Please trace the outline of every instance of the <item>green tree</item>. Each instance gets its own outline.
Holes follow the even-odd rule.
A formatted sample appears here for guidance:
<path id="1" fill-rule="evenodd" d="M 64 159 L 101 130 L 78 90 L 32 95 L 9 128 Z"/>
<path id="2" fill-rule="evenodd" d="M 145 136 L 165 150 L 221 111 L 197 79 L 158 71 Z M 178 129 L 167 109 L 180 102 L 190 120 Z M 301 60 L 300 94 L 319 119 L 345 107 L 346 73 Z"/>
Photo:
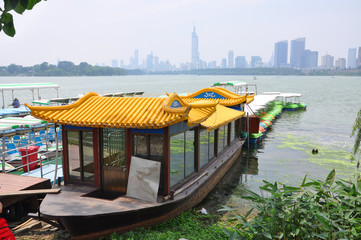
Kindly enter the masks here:
<path id="1" fill-rule="evenodd" d="M 0 32 L 2 31 L 7 35 L 13 37 L 16 33 L 14 25 L 13 16 L 11 12 L 13 9 L 16 13 L 21 14 L 26 10 L 31 10 L 37 3 L 41 1 L 42 0 L 3 0 L 4 2 L 2 9 L 0 6 Z"/>

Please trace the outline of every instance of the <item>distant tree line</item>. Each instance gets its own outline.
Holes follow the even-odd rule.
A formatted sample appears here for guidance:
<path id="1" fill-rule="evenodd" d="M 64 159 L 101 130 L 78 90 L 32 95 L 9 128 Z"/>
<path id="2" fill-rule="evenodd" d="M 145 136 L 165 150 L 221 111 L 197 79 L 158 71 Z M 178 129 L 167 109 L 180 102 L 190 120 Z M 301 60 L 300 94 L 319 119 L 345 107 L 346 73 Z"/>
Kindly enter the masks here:
<path id="1" fill-rule="evenodd" d="M 0 67 L 0 76 L 110 76 L 133 75 L 145 75 L 149 74 L 154 75 L 177 75 L 181 74 L 200 75 L 250 75 L 254 76 L 261 75 L 294 75 L 317 76 L 332 76 L 336 75 L 347 76 L 361 76 L 361 66 L 357 69 L 336 69 L 332 70 L 324 69 L 311 70 L 286 68 L 235 68 L 199 69 L 178 71 L 174 71 L 158 72 L 160 71 L 151 72 L 139 69 L 128 69 L 107 67 L 93 66 L 85 62 L 83 62 L 77 65 L 69 61 L 61 61 L 56 65 L 48 64 L 47 62 L 29 67 L 24 67 L 20 65 L 12 64 L 6 67 Z"/>
<path id="2" fill-rule="evenodd" d="M 79 65 L 75 65 L 75 64 L 69 61 L 61 61 L 56 65 L 48 64 L 46 61 L 40 64 L 29 67 L 24 67 L 20 65 L 12 64 L 6 67 L 0 67 L 0 76 L 106 76 L 121 75 L 125 75 L 125 69 L 119 68 L 103 67 L 97 66 L 93 66 L 85 62 L 81 62 Z"/>

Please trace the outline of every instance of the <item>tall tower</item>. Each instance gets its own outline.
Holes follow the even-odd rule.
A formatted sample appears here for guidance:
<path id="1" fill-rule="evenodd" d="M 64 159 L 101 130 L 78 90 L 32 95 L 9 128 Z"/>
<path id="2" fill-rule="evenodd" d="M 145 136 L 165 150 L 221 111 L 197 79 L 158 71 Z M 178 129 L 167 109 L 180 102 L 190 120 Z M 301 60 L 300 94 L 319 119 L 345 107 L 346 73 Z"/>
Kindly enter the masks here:
<path id="1" fill-rule="evenodd" d="M 228 68 L 234 68 L 234 54 L 232 50 L 231 49 L 228 53 Z"/>
<path id="2" fill-rule="evenodd" d="M 288 41 L 286 40 L 284 41 L 280 41 L 275 43 L 274 58 L 274 67 L 278 68 L 287 66 L 288 52 Z"/>
<path id="3" fill-rule="evenodd" d="M 293 68 L 299 68 L 301 67 L 301 63 L 302 55 L 305 50 L 305 38 L 298 38 L 296 39 L 291 41 L 290 61 L 290 67 Z"/>
<path id="4" fill-rule="evenodd" d="M 192 69 L 197 69 L 198 67 L 199 59 L 198 42 L 198 37 L 195 31 L 195 26 L 194 29 L 192 33 L 192 48 L 191 57 L 192 55 L 191 61 Z"/>
<path id="5" fill-rule="evenodd" d="M 359 47 L 358 50 L 357 67 L 361 67 L 361 47 Z"/>
<path id="6" fill-rule="evenodd" d="M 356 68 L 356 48 L 350 48 L 348 52 L 347 68 L 352 69 L 352 68 Z"/>

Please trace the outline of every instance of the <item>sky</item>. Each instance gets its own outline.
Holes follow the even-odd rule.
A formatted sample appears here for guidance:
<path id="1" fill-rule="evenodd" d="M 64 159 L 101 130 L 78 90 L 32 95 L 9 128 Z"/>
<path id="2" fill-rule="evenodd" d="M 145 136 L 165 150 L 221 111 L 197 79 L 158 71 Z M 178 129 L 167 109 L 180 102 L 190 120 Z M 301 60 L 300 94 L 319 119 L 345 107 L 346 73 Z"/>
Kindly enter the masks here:
<path id="1" fill-rule="evenodd" d="M 327 53 L 337 58 L 347 58 L 348 49 L 361 47 L 361 27 L 360 0 L 209 0 L 49 0 L 38 3 L 31 11 L 27 11 L 20 15 L 13 13 L 16 33 L 14 39 L 0 32 L 0 66 L 7 66 L 14 63 L 25 66 L 30 66 L 44 62 L 55 64 L 59 61 L 86 62 L 93 65 L 98 64 L 111 65 L 111 59 L 124 60 L 125 65 L 129 64 L 129 57 L 134 56 L 134 50 L 138 48 L 140 61 L 151 52 L 161 60 L 167 60 L 176 65 L 191 61 L 191 35 L 194 25 L 199 39 L 199 48 L 200 58 L 206 62 L 215 61 L 220 64 L 222 58 L 227 58 L 229 50 L 233 50 L 235 56 L 245 56 L 248 62 L 251 56 L 261 56 L 264 62 L 268 62 L 274 50 L 274 43 L 281 40 L 291 40 L 301 37 L 306 37 L 306 49 L 319 52 L 319 58 Z"/>

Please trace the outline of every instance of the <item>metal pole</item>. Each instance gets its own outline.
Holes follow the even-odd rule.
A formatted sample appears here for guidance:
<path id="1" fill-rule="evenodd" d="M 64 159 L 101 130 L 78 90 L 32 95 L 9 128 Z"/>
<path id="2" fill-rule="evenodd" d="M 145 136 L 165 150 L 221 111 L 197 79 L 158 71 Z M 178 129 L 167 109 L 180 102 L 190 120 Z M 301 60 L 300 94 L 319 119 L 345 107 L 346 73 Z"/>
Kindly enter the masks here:
<path id="1" fill-rule="evenodd" d="M 5 173 L 5 130 L 3 131 L 2 142 L 2 173 Z"/>
<path id="2" fill-rule="evenodd" d="M 2 90 L 2 96 L 3 104 L 2 108 L 4 109 L 5 107 L 5 103 L 4 94 L 4 90 Z"/>
<path id="3" fill-rule="evenodd" d="M 56 154 L 55 152 L 56 161 L 55 172 L 54 176 L 53 187 L 55 186 L 57 177 L 58 163 L 58 133 L 57 124 L 55 124 L 55 133 L 56 149 Z"/>

